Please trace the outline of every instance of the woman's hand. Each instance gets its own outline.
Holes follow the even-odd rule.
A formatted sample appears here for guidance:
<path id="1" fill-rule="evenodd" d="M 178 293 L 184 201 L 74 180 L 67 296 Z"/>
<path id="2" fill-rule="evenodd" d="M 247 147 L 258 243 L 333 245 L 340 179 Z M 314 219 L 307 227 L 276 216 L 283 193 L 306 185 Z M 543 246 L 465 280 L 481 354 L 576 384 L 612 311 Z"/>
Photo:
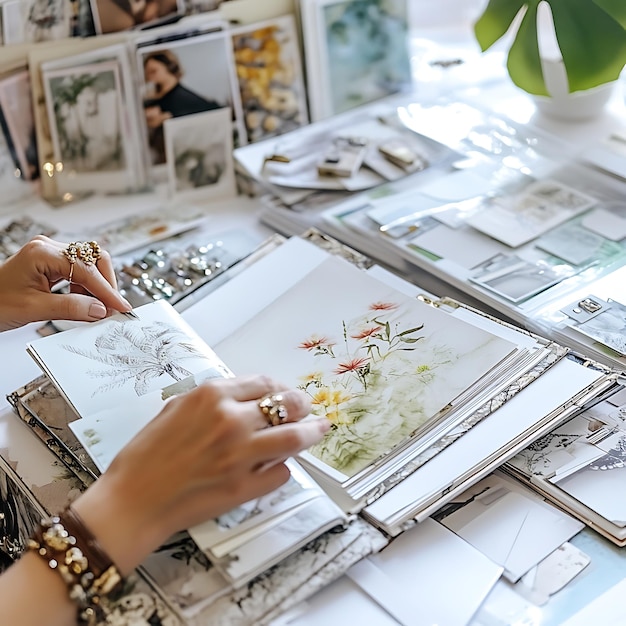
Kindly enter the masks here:
<path id="1" fill-rule="evenodd" d="M 23 247 L 0 266 L 0 331 L 16 328 L 30 322 L 59 319 L 82 321 L 92 321 L 104 318 L 109 310 L 128 311 L 133 307 L 117 292 L 115 274 L 109 253 L 102 250 L 96 264 L 88 265 L 79 260 L 73 264 L 71 294 L 51 293 L 52 286 L 70 276 L 71 263 L 63 253 L 66 245 L 43 236 L 37 236 Z"/>
<path id="2" fill-rule="evenodd" d="M 319 441 L 331 425 L 325 420 L 308 420 L 302 423 L 295 423 L 310 412 L 310 405 L 305 394 L 297 390 L 287 390 L 266 376 L 212 380 L 190 392 L 169 401 L 158 416 L 143 429 L 119 454 L 108 469 L 89 490 L 72 505 L 123 573 L 127 574 L 172 534 L 224 513 L 238 505 L 276 489 L 288 479 L 290 473 L 283 461 Z M 265 394 L 281 392 L 289 423 L 268 428 L 266 418 L 257 404 Z"/>

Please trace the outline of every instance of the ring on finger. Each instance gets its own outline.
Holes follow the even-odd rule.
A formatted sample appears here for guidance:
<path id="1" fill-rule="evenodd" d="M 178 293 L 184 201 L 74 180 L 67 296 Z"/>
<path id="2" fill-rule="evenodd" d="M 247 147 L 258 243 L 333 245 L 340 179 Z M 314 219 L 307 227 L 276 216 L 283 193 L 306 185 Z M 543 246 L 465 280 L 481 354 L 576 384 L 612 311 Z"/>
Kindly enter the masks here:
<path id="1" fill-rule="evenodd" d="M 288 412 L 284 404 L 283 405 L 284 398 L 282 394 L 267 394 L 258 401 L 258 405 L 266 420 L 268 426 L 277 426 L 288 420 Z"/>
<path id="2" fill-rule="evenodd" d="M 70 261 L 70 268 L 68 282 L 71 283 L 73 276 L 75 263 L 80 260 L 87 265 L 95 264 L 101 257 L 101 247 L 96 241 L 80 242 L 70 242 L 61 252 Z"/>

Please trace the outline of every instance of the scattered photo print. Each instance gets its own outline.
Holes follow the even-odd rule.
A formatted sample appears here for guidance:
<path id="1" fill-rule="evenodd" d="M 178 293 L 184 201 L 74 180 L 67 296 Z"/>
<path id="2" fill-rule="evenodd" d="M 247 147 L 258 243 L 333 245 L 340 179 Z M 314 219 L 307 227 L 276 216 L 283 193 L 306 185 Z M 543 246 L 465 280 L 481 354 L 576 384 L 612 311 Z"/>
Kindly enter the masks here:
<path id="1" fill-rule="evenodd" d="M 166 48 L 162 45 L 142 47 L 138 52 L 139 71 L 143 79 L 143 107 L 147 131 L 150 157 L 149 162 L 155 165 L 166 163 L 164 121 L 171 119 L 229 107 L 232 115 L 240 110 L 239 102 L 234 103 L 234 76 L 232 70 L 232 53 L 229 42 L 223 32 L 209 35 L 194 37 L 172 42 Z M 233 123 L 229 120 L 229 125 L 233 133 Z"/>
<path id="2" fill-rule="evenodd" d="M 565 476 L 558 475 L 550 480 L 568 494 L 619 527 L 626 527 L 626 503 L 619 495 L 623 489 L 626 473 L 626 437 L 623 432 L 619 432 L 596 446 L 601 455 L 571 472 L 564 472 Z"/>
<path id="3" fill-rule="evenodd" d="M 39 173 L 35 127 L 31 94 L 29 73 L 26 69 L 0 79 L 0 123 L 13 157 L 15 166 L 19 171 L 19 175 L 26 180 L 31 180 L 38 177 Z"/>
<path id="4" fill-rule="evenodd" d="M 85 173 L 92 172 L 118 172 L 124 170 L 127 166 L 122 129 L 122 116 L 118 67 L 116 63 L 106 62 L 72 69 L 47 72 L 44 76 L 44 83 L 54 148 L 56 159 L 62 163 L 65 172 Z"/>
<path id="5" fill-rule="evenodd" d="M 294 16 L 285 16 L 275 20 L 238 29 L 233 31 L 232 38 L 235 63 L 248 141 L 253 142 L 290 131 L 307 123 L 308 119 L 300 53 Z"/>
<path id="6" fill-rule="evenodd" d="M 610 348 L 623 356 L 626 356 L 626 306 L 613 300 L 607 299 L 611 307 L 585 322 L 571 327 L 592 339 Z"/>
<path id="7" fill-rule="evenodd" d="M 519 302 L 539 293 L 573 274 L 573 268 L 567 265 L 559 266 L 553 266 L 541 261 L 533 263 L 514 255 L 498 255 L 479 267 L 477 272 L 470 277 L 471 281 L 513 302 Z"/>
<path id="8" fill-rule="evenodd" d="M 229 107 L 217 110 L 165 121 L 165 130 L 167 165 L 171 191 L 173 195 L 184 195 L 199 194 L 206 199 L 210 198 L 231 197 L 236 195 L 236 187 L 232 149 L 231 113 Z"/>
<path id="9" fill-rule="evenodd" d="M 97 33 L 102 34 L 121 31 L 140 27 L 144 25 L 162 21 L 169 17 L 173 17 L 183 11 L 179 0 L 92 0 L 92 12 Z"/>
<path id="10" fill-rule="evenodd" d="M 517 194 L 502 194 L 489 199 L 485 204 L 483 210 L 468 217 L 467 223 L 487 235 L 513 248 L 523 245 L 592 207 L 598 201 L 594 198 L 554 180 L 533 181 Z"/>
<path id="11" fill-rule="evenodd" d="M 322 88 L 327 89 L 330 100 L 329 115 L 339 113 L 397 92 L 411 83 L 411 70 L 408 46 L 407 0 L 355 0 L 336 2 L 326 0 L 320 9 L 322 14 L 321 25 L 323 52 L 326 56 L 322 75 L 327 77 Z"/>
<path id="12" fill-rule="evenodd" d="M 70 0 L 26 0 L 22 5 L 24 41 L 33 43 L 61 39 L 69 37 L 71 33 L 70 19 L 72 11 Z"/>

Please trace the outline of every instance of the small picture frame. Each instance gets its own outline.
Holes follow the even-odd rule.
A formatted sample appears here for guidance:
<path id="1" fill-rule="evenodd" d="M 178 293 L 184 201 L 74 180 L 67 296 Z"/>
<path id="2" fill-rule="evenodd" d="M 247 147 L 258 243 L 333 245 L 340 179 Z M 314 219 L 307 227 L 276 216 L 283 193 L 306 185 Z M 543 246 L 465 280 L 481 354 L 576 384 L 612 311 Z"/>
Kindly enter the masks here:
<path id="1" fill-rule="evenodd" d="M 97 189 L 101 191 L 118 191 L 127 187 L 133 171 L 133 158 L 128 138 L 132 136 L 127 126 L 127 118 L 122 102 L 122 87 L 119 64 L 113 60 L 107 60 L 97 63 L 60 69 L 46 69 L 42 72 L 54 157 L 55 177 L 61 192 L 77 192 Z"/>
<path id="2" fill-rule="evenodd" d="M 211 200 L 236 196 L 236 183 L 232 153 L 232 133 L 230 129 L 231 113 L 229 107 L 167 120 L 164 123 L 168 177 L 171 195 L 178 198 Z"/>
<path id="3" fill-rule="evenodd" d="M 23 41 L 33 43 L 63 39 L 71 36 L 71 21 L 72 9 L 70 0 L 26 0 L 20 2 L 23 22 Z"/>
<path id="4" fill-rule="evenodd" d="M 231 45 L 226 32 L 219 31 L 212 33 L 178 39 L 172 42 L 142 46 L 137 51 L 138 70 L 140 77 L 147 142 L 147 161 L 155 168 L 166 163 L 164 124 L 166 120 L 224 108 L 228 108 L 231 113 L 230 127 L 234 142 L 245 142 L 245 129 L 242 122 L 241 105 L 237 86 Z"/>
<path id="5" fill-rule="evenodd" d="M 300 48 L 295 19 L 291 14 L 275 19 L 236 28 L 231 31 L 234 58 L 248 142 L 251 143 L 294 130 L 308 122 L 308 114 Z"/>
<path id="6" fill-rule="evenodd" d="M 384 3 L 377 0 L 311 0 L 303 6 L 302 21 L 310 112 L 313 122 L 385 97 L 408 88 L 412 82 L 409 42 L 408 0 L 388 0 Z"/>
<path id="7" fill-rule="evenodd" d="M 159 24 L 184 14 L 185 9 L 183 0 L 91 0 L 91 7 L 96 34 L 104 34 L 133 29 L 138 29 Z"/>

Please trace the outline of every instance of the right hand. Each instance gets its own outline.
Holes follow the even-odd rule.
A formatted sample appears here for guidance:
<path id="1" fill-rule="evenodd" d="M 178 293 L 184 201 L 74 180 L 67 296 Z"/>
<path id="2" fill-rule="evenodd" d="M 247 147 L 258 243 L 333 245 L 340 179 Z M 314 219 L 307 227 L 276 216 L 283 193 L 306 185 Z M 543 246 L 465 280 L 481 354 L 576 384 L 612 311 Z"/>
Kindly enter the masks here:
<path id="1" fill-rule="evenodd" d="M 296 423 L 310 412 L 310 404 L 305 394 L 298 390 L 285 390 L 283 386 L 265 376 L 212 380 L 188 393 L 172 399 L 162 410 L 119 454 L 105 473 L 73 505 L 86 524 L 123 573 L 127 574 L 172 534 L 229 511 L 236 506 L 274 490 L 289 479 L 289 471 L 283 461 L 318 442 L 328 430 L 330 423 L 319 419 Z M 268 428 L 257 401 L 269 393 L 281 393 L 291 422 Z"/>

